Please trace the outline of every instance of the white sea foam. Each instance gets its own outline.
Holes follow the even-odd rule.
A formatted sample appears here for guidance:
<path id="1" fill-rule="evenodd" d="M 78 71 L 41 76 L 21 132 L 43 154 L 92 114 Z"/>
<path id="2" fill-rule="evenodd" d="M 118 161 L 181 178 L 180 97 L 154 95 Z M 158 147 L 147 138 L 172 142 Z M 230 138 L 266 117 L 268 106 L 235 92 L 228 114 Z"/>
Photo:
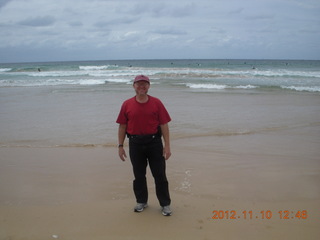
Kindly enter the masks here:
<path id="1" fill-rule="evenodd" d="M 297 91 L 301 91 L 316 92 L 320 92 L 320 87 L 318 86 L 311 87 L 301 86 L 281 86 L 281 88 L 286 89 L 294 90 Z"/>
<path id="2" fill-rule="evenodd" d="M 189 83 L 191 84 L 186 84 L 189 88 L 198 89 L 216 89 L 221 90 L 227 88 L 227 85 L 223 85 L 211 84 L 193 84 Z"/>
<path id="3" fill-rule="evenodd" d="M 255 74 L 258 75 L 262 74 L 260 75 L 271 77 L 315 77 L 319 78 L 320 76 L 320 72 L 318 71 L 300 71 L 282 70 L 269 70 L 267 71 L 259 71 Z"/>
<path id="4" fill-rule="evenodd" d="M 85 73 L 90 76 L 97 77 L 112 77 L 125 76 L 129 76 L 127 75 L 131 73 L 129 73 L 124 71 L 98 71 L 94 72 L 82 72 Z"/>
<path id="5" fill-rule="evenodd" d="M 251 89 L 258 88 L 257 86 L 249 85 L 230 86 L 226 85 L 210 84 L 194 84 L 188 83 L 190 84 L 186 84 L 187 87 L 195 89 L 215 89 L 219 90 L 228 89 Z"/>
<path id="6" fill-rule="evenodd" d="M 81 71 L 49 71 L 47 72 L 36 72 L 26 73 L 27 76 L 36 77 L 66 77 L 77 76 L 86 75 L 88 74 Z"/>
<path id="7" fill-rule="evenodd" d="M 115 65 L 104 65 L 102 66 L 79 66 L 79 69 L 82 70 L 87 70 L 85 71 L 92 70 L 104 70 L 117 67 L 119 66 Z"/>
<path id="8" fill-rule="evenodd" d="M 320 71 L 300 71 L 294 70 L 296 71 L 284 69 L 261 70 L 256 69 L 254 70 L 227 70 L 229 71 L 222 70 L 218 70 L 212 71 L 212 73 L 225 75 L 236 76 L 246 76 L 265 77 L 294 77 L 292 78 L 301 77 L 320 78 Z"/>
<path id="9" fill-rule="evenodd" d="M 241 86 L 243 85 L 239 86 L 237 86 L 233 88 L 242 89 L 250 89 L 259 88 L 257 86 L 249 85 Z"/>
<path id="10" fill-rule="evenodd" d="M 44 80 L 40 79 L 35 79 L 31 80 L 22 80 L 16 81 L 4 80 L 0 81 L 0 85 L 3 87 L 30 87 L 49 86 L 70 85 L 99 85 L 104 84 L 108 81 L 107 80 L 101 79 L 69 79 L 71 80 L 65 79 L 48 79 Z"/>
<path id="11" fill-rule="evenodd" d="M 242 89 L 248 91 L 256 89 L 261 90 L 266 88 L 269 90 L 275 90 L 283 88 L 294 91 L 300 91 L 319 92 L 319 87 L 320 72 L 317 67 L 318 62 L 312 62 L 313 66 L 306 62 L 299 63 L 298 67 L 292 66 L 297 62 L 293 62 L 287 68 L 282 65 L 273 66 L 273 62 L 268 65 L 268 61 L 263 64 L 257 65 L 255 69 L 251 69 L 249 65 L 243 66 L 238 63 L 234 64 L 222 65 L 223 62 L 213 61 L 205 68 L 201 65 L 192 65 L 193 61 L 183 61 L 176 64 L 162 65 L 165 61 L 145 61 L 141 66 L 141 61 L 131 62 L 133 66 L 130 68 L 127 62 L 121 63 L 119 65 L 105 62 L 100 65 L 98 62 L 86 63 L 77 63 L 73 62 L 67 63 L 56 63 L 40 65 L 42 72 L 38 72 L 39 64 L 14 65 L 12 66 L 7 65 L 0 67 L 0 87 L 15 86 L 43 86 L 66 85 L 94 85 L 110 83 L 121 84 L 131 84 L 134 77 L 139 74 L 143 74 L 148 75 L 151 79 L 153 84 L 176 86 L 185 86 L 190 89 L 209 90 L 225 90 Z"/>
<path id="12" fill-rule="evenodd" d="M 121 79 L 111 78 L 109 79 L 105 79 L 105 82 L 122 83 L 131 83 L 131 81 L 127 79 Z"/>
<path id="13" fill-rule="evenodd" d="M 10 68 L 0 68 L 0 72 L 7 72 L 13 70 Z"/>
<path id="14" fill-rule="evenodd" d="M 79 84 L 82 85 L 96 85 L 105 84 L 105 80 L 101 79 L 82 79 L 84 80 L 79 80 Z"/>

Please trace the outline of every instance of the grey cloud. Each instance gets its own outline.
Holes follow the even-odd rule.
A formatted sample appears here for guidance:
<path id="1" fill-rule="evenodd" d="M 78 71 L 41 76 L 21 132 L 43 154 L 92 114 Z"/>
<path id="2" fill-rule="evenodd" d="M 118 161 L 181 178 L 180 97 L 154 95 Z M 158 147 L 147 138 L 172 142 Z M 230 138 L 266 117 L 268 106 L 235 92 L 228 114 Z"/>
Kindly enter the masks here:
<path id="1" fill-rule="evenodd" d="M 12 1 L 10 0 L 0 0 L 0 9 L 5 6 L 8 2 Z"/>
<path id="2" fill-rule="evenodd" d="M 55 21 L 55 18 L 51 16 L 45 16 L 41 17 L 38 17 L 30 18 L 20 21 L 19 24 L 22 25 L 36 27 L 41 27 L 53 25 Z"/>
<path id="3" fill-rule="evenodd" d="M 160 30 L 152 31 L 150 32 L 153 33 L 164 35 L 186 35 L 187 33 L 186 31 L 174 29 L 158 29 Z"/>
<path id="4" fill-rule="evenodd" d="M 215 34 L 225 34 L 226 32 L 226 30 L 216 27 L 212 27 L 210 28 L 210 32 L 211 32 Z"/>
<path id="5" fill-rule="evenodd" d="M 167 16 L 169 11 L 168 11 L 167 7 L 164 3 L 160 3 L 158 4 L 156 5 L 158 6 L 154 6 L 151 8 L 151 12 L 153 16 L 158 17 Z"/>
<path id="6" fill-rule="evenodd" d="M 270 19 L 274 19 L 274 15 L 272 14 L 273 15 L 269 14 L 260 14 L 258 15 L 253 15 L 245 17 L 246 20 L 263 20 Z"/>
<path id="7" fill-rule="evenodd" d="M 197 6 L 193 3 L 183 5 L 183 4 L 177 6 L 174 1 L 169 3 L 163 2 L 158 2 L 150 3 L 150 2 L 143 4 L 139 3 L 134 5 L 133 7 L 128 9 L 129 10 L 119 10 L 119 12 L 123 12 L 129 14 L 142 16 L 140 15 L 150 15 L 157 18 L 162 17 L 186 17 L 192 15 L 195 11 Z"/>
<path id="8" fill-rule="evenodd" d="M 135 22 L 139 20 L 141 18 L 137 17 L 126 17 L 124 18 L 119 18 L 108 21 L 100 21 L 95 23 L 94 26 L 97 27 L 102 28 L 106 27 L 110 27 L 110 25 L 125 24 L 130 24 Z"/>
<path id="9" fill-rule="evenodd" d="M 104 28 L 109 27 L 109 25 L 108 27 L 109 23 L 105 21 L 99 21 L 101 22 L 97 22 L 93 25 L 96 27 L 100 28 Z"/>
<path id="10" fill-rule="evenodd" d="M 69 23 L 70 26 L 75 27 L 79 27 L 83 26 L 83 23 L 79 21 L 73 21 Z"/>
<path id="11" fill-rule="evenodd" d="M 83 0 L 70 0 L 66 1 L 48 0 L 44 1 L 34 0 L 0 0 L 0 62 L 14 61 L 14 55 L 5 50 L 9 46 L 12 53 L 16 53 L 16 59 L 33 61 L 41 59 L 46 56 L 45 60 L 56 59 L 90 59 L 103 58 L 102 53 L 109 52 L 108 58 L 134 58 L 138 52 L 142 52 L 144 57 L 158 58 L 157 57 L 183 56 L 191 58 L 196 57 L 212 57 L 210 53 L 215 52 L 214 57 L 224 58 L 229 56 L 242 57 L 254 57 L 247 52 L 255 54 L 254 58 L 273 57 L 287 58 L 292 56 L 292 49 L 300 49 L 302 44 L 301 58 L 314 58 L 319 51 L 319 0 L 258 0 L 230 0 L 226 1 L 218 0 L 200 0 L 196 1 L 174 0 L 95 0 L 91 1 Z M 22 49 L 37 49 L 39 58 Z M 55 47 L 54 51 L 50 50 Z"/>
<path id="12" fill-rule="evenodd" d="M 193 14 L 196 8 L 194 4 L 189 4 L 182 6 L 176 6 L 164 4 L 160 5 L 159 5 L 152 8 L 152 12 L 154 16 L 159 17 L 176 17 L 180 18 L 181 17 L 185 17 L 189 16 Z"/>
<path id="13" fill-rule="evenodd" d="M 176 7 L 173 9 L 172 16 L 177 17 L 186 17 L 191 15 L 196 12 L 197 9 L 195 4 L 193 3 L 183 6 Z"/>
<path id="14" fill-rule="evenodd" d="M 229 14 L 238 14 L 242 13 L 244 9 L 243 8 L 239 8 L 234 10 L 229 11 Z"/>

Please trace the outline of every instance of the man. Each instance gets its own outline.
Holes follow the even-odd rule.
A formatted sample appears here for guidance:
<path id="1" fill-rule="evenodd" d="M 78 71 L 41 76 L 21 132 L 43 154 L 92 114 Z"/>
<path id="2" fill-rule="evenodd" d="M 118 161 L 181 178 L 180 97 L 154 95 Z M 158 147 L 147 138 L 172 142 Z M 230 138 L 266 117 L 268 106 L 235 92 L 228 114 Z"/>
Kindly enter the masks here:
<path id="1" fill-rule="evenodd" d="M 149 162 L 150 169 L 155 180 L 156 190 L 156 194 L 164 216 L 170 216 L 172 212 L 170 208 L 171 201 L 169 192 L 168 181 L 166 175 L 166 162 L 171 156 L 168 122 L 172 121 L 166 109 L 160 100 L 147 94 L 150 87 L 150 81 L 148 77 L 143 75 L 137 75 L 134 80 L 133 85 L 136 95 L 123 103 L 118 117 L 116 122 L 119 123 L 118 136 L 119 157 L 123 162 L 127 156 L 123 146 L 126 135 L 129 137 L 129 153 L 133 169 L 134 176 L 133 187 L 137 203 L 134 209 L 135 212 L 142 212 L 147 207 L 148 195 L 146 176 L 146 168 Z M 161 135 L 164 141 L 164 147 L 162 142 Z"/>

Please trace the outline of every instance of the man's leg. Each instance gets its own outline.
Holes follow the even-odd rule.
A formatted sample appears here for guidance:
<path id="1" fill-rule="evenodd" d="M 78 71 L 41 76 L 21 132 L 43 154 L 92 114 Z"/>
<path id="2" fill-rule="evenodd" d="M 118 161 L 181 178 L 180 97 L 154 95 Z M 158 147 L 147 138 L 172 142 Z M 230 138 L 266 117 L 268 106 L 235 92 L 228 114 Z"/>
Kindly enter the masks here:
<path id="1" fill-rule="evenodd" d="M 155 180 L 156 190 L 157 197 L 161 206 L 166 206 L 170 205 L 171 201 L 169 191 L 168 181 L 166 175 L 166 162 L 163 156 L 163 147 L 161 139 L 158 139 L 148 146 L 148 152 L 147 150 L 150 168 L 153 176 Z"/>
<path id="2" fill-rule="evenodd" d="M 147 159 L 145 154 L 144 147 L 141 145 L 130 142 L 129 151 L 131 162 L 132 163 L 134 176 L 135 178 L 133 182 L 133 188 L 135 195 L 137 203 L 147 203 L 148 199 L 148 191 L 147 186 L 146 175 Z"/>

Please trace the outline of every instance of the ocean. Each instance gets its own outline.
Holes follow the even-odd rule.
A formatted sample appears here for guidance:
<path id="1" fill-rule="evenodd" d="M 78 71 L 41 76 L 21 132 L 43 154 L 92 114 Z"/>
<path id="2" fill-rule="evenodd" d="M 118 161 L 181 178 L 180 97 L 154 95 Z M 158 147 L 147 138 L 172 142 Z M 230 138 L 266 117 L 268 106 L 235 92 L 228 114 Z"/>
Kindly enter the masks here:
<path id="1" fill-rule="evenodd" d="M 65 85 L 82 86 L 129 83 L 135 75 L 143 73 L 152 77 L 155 84 L 165 84 L 175 87 L 179 86 L 188 89 L 217 90 L 238 90 L 244 89 L 253 91 L 266 90 L 276 90 L 280 89 L 296 91 L 320 92 L 320 61 L 284 60 L 123 60 L 119 61 L 103 61 L 69 62 L 35 63 L 11 64 L 0 64 L 0 87 L 29 87 Z"/>
<path id="2" fill-rule="evenodd" d="M 205 136 L 217 138 L 251 135 L 267 132 L 291 130 L 303 132 L 307 129 L 312 134 L 319 133 L 320 119 L 320 61 L 296 60 L 113 60 L 97 61 L 0 64 L 0 104 L 1 147 L 24 147 L 113 146 L 117 144 L 117 125 L 115 121 L 121 105 L 124 100 L 134 95 L 132 80 L 138 74 L 148 75 L 152 82 L 149 94 L 159 98 L 164 102 L 173 120 L 170 125 L 172 139 L 177 140 Z M 319 141 L 318 135 L 313 138 Z"/>

